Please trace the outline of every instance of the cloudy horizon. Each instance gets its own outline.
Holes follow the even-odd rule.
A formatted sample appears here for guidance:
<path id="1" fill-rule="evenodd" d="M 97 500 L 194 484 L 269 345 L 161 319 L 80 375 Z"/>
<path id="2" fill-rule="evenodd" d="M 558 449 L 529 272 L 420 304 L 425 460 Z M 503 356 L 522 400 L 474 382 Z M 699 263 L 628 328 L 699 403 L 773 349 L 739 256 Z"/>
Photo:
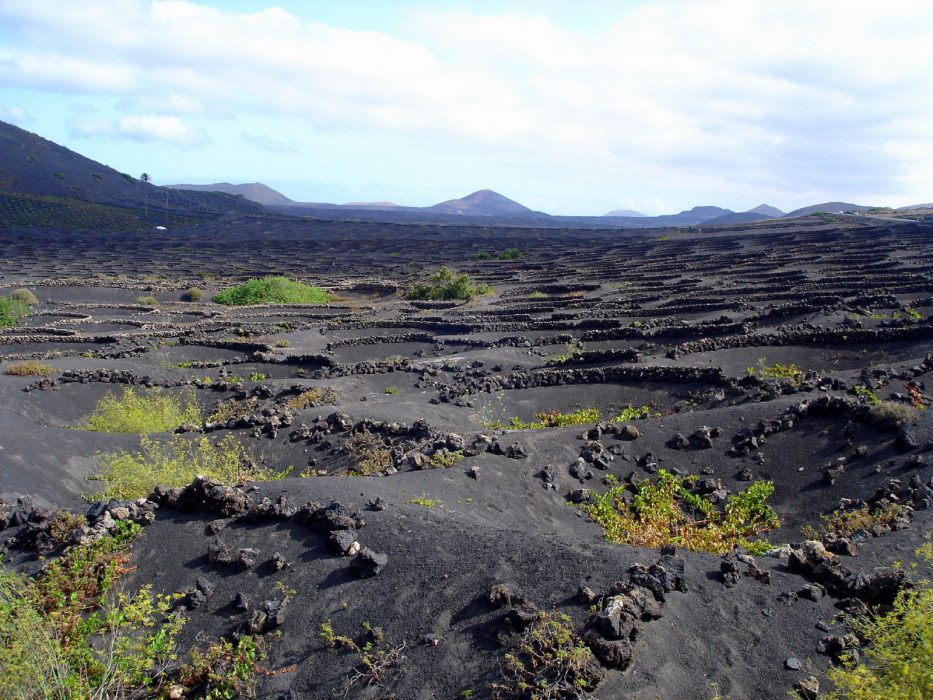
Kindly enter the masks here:
<path id="1" fill-rule="evenodd" d="M 376 2 L 333 3 L 110 0 L 21 2 L 0 0 L 0 117 L 126 173 L 151 172 L 155 183 L 262 182 L 299 201 L 387 201 L 423 207 L 486 187 L 548 214 L 600 215 L 615 209 L 634 209 L 653 216 L 707 204 L 743 211 L 765 202 L 786 211 L 826 200 L 901 207 L 933 200 L 933 4 L 914 0 L 897 3 L 711 0 L 490 2 Z"/>

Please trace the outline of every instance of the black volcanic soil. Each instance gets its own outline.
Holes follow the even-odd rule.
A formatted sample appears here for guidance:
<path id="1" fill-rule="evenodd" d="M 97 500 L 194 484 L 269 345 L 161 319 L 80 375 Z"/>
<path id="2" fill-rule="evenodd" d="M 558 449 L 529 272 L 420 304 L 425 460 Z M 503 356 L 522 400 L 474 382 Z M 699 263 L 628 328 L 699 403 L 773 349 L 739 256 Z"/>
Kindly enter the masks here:
<path id="1" fill-rule="evenodd" d="M 202 575 L 218 586 L 206 603 L 192 612 L 185 636 L 229 634 L 249 617 L 233 604 L 241 591 L 256 604 L 282 595 L 276 583 L 295 590 L 265 666 L 279 672 L 260 678 L 259 698 L 323 698 L 341 695 L 356 656 L 326 648 L 318 633 L 328 619 L 338 634 L 359 635 L 364 622 L 383 629 L 387 645 L 403 646 L 404 661 L 381 688 L 352 688 L 350 697 L 487 698 L 499 676 L 508 612 L 489 603 L 490 587 L 503 582 L 540 610 L 561 610 L 582 626 L 591 610 L 575 598 L 581 583 L 604 594 L 635 565 L 659 562 L 660 551 L 610 544 L 566 495 L 582 485 L 569 474 L 591 426 L 494 432 L 483 424 L 555 409 L 599 408 L 606 420 L 628 405 L 649 405 L 653 417 L 631 421 L 641 434 L 633 442 L 601 435 L 614 460 L 585 485 L 600 491 L 603 476 L 647 478 L 644 456 L 652 453 L 661 468 L 718 479 L 727 490 L 743 489 L 747 477 L 773 480 L 782 527 L 768 536 L 776 544 L 801 542 L 801 528 L 848 499 L 866 499 L 913 484 L 916 508 L 908 528 L 863 539 L 855 556 L 839 555 L 850 571 L 871 574 L 896 561 L 909 561 L 932 525 L 928 497 L 933 456 L 933 410 L 914 411 L 908 446 L 894 429 L 860 421 L 852 386 L 870 384 L 881 399 L 909 403 L 907 383 L 914 383 L 929 406 L 933 351 L 933 224 L 808 218 L 699 232 L 619 232 L 414 226 L 263 219 L 257 216 L 180 231 L 100 235 L 25 230 L 0 233 L 0 293 L 27 286 L 41 301 L 19 327 L 0 332 L 0 494 L 6 501 L 29 495 L 37 505 L 85 508 L 99 452 L 135 447 L 138 437 L 74 431 L 100 397 L 125 383 L 156 385 L 174 392 L 192 391 L 206 411 L 243 391 L 278 418 L 296 387 L 334 389 L 338 403 L 302 409 L 277 426 L 266 416 L 246 426 L 208 426 L 211 439 L 233 433 L 267 466 L 322 473 L 247 487 L 253 502 L 281 499 L 278 515 L 228 517 L 219 538 L 230 548 L 255 547 L 260 563 L 246 570 L 210 563 L 208 523 L 222 516 L 208 506 L 162 507 L 133 548 L 132 584 L 152 583 L 160 592 L 188 589 Z M 816 651 L 822 637 L 845 629 L 835 622 L 844 593 L 831 589 L 816 601 L 794 595 L 810 582 L 778 555 L 754 558 L 771 583 L 743 575 L 733 588 L 722 585 L 719 556 L 677 551 L 684 564 L 684 589 L 665 593 L 661 619 L 641 624 L 629 669 L 609 671 L 598 698 L 786 698 L 796 682 L 812 674 L 824 681 L 831 658 Z M 211 293 L 228 284 L 265 274 L 285 274 L 329 288 L 340 297 L 331 306 L 229 308 L 178 301 L 181 291 L 194 285 Z M 334 556 L 320 530 L 289 515 L 307 502 L 339 502 L 365 520 L 358 541 L 389 558 L 380 575 L 361 579 L 345 557 Z M 496 294 L 465 304 L 416 306 L 396 292 L 445 263 L 492 285 Z M 346 477 L 355 462 L 342 448 L 351 428 L 362 424 L 394 434 L 397 471 L 380 477 Z M 484 433 L 504 447 L 519 445 L 519 459 L 480 448 L 449 469 L 417 468 L 417 456 L 459 435 L 469 448 Z M 64 372 L 51 383 L 5 375 L 9 363 L 38 358 Z M 807 374 L 801 383 L 749 376 L 747 367 L 793 363 Z M 668 447 L 674 433 L 690 435 L 703 425 L 722 429 L 710 449 Z M 522 249 L 519 261 L 474 261 L 477 252 Z M 761 438 L 757 448 L 733 451 L 734 437 L 749 429 Z M 847 459 L 846 471 L 829 484 L 823 471 Z M 556 488 L 547 488 L 540 472 L 549 465 L 556 470 Z M 140 295 L 157 297 L 159 310 L 136 303 Z M 290 565 L 278 572 L 270 560 L 278 552 Z M 791 656 L 802 662 L 799 671 L 784 666 Z M 385 509 L 367 508 L 378 497 Z"/>

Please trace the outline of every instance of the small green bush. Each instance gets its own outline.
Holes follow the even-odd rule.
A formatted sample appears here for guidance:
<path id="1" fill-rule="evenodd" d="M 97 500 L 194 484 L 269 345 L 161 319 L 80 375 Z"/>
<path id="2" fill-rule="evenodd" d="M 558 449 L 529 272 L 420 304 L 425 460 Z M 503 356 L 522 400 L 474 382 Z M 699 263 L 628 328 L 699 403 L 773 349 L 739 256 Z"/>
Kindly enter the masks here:
<path id="1" fill-rule="evenodd" d="M 479 261 L 487 261 L 493 259 L 493 254 L 484 251 L 474 256 L 474 260 Z"/>
<path id="2" fill-rule="evenodd" d="M 37 305 L 38 300 L 34 294 L 30 290 L 23 288 L 14 290 L 10 295 L 10 298 L 24 303 L 30 306 Z"/>
<path id="3" fill-rule="evenodd" d="M 0 297 L 0 329 L 11 327 L 16 325 L 20 319 L 29 314 L 29 306 L 22 301 L 8 297 Z"/>
<path id="4" fill-rule="evenodd" d="M 397 395 L 401 392 L 400 391 L 397 387 L 393 386 L 389 386 L 384 389 L 384 393 L 388 395 Z"/>
<path id="5" fill-rule="evenodd" d="M 0 645 L 4 650 L 0 670 L 0 697 L 19 700 L 130 697 L 160 697 L 159 689 L 167 679 L 166 669 L 175 658 L 176 640 L 186 619 L 172 610 L 178 595 L 154 595 L 147 584 L 131 596 L 115 586 L 126 571 L 126 546 L 136 535 L 140 526 L 124 521 L 115 533 L 90 544 L 72 548 L 60 558 L 53 561 L 34 579 L 0 567 Z"/>
<path id="6" fill-rule="evenodd" d="M 871 406 L 868 414 L 871 422 L 888 426 L 894 426 L 900 423 L 905 423 L 913 420 L 916 414 L 916 409 L 912 406 L 908 404 L 892 401 L 882 401 L 877 404 Z"/>
<path id="7" fill-rule="evenodd" d="M 255 382 L 261 382 L 267 379 L 267 375 L 265 373 L 257 372 L 251 372 L 250 377 L 250 381 Z"/>
<path id="8" fill-rule="evenodd" d="M 484 426 L 490 429 L 533 430 L 556 427 L 562 427 L 591 424 L 600 421 L 600 411 L 595 408 L 588 408 L 566 413 L 562 413 L 555 410 L 538 412 L 534 414 L 537 420 L 530 422 L 525 422 L 516 416 L 512 417 L 508 424 L 504 424 L 500 421 L 490 422 Z"/>
<path id="9" fill-rule="evenodd" d="M 583 506 L 593 520 L 603 528 L 605 538 L 611 542 L 657 548 L 671 543 L 689 550 L 722 554 L 740 545 L 755 555 L 772 548 L 768 542 L 751 538 L 779 526 L 778 516 L 766 502 L 774 490 L 773 482 L 763 481 L 753 483 L 744 491 L 732 494 L 721 511 L 712 503 L 688 490 L 696 477 L 682 478 L 660 469 L 656 482 L 646 481 L 636 487 L 630 506 L 623 497 L 628 485 L 616 483 L 615 477 L 607 476 L 611 486 L 603 495 L 593 494 L 592 503 Z"/>
<path id="10" fill-rule="evenodd" d="M 144 295 L 136 298 L 136 303 L 142 305 L 156 307 L 160 307 L 160 302 L 153 296 L 148 295 Z"/>
<path id="11" fill-rule="evenodd" d="M 512 650 L 504 653 L 501 680 L 494 684 L 494 697 L 498 700 L 517 698 L 551 699 L 570 698 L 582 699 L 593 698 L 591 691 L 595 691 L 601 677 L 591 671 L 599 666 L 591 650 L 575 630 L 568 615 L 555 612 L 539 612 L 537 618 L 514 643 Z"/>
<path id="12" fill-rule="evenodd" d="M 827 700 L 886 700 L 890 698 L 901 700 L 927 700 L 933 696 L 933 590 L 928 584 L 918 591 L 902 590 L 898 595 L 890 612 L 855 621 L 855 632 L 868 642 L 857 665 L 850 659 L 838 667 L 830 667 L 828 675 L 836 690 L 827 696 Z"/>
<path id="13" fill-rule="evenodd" d="M 49 365 L 32 360 L 15 363 L 10 365 L 6 369 L 6 375 L 19 376 L 41 376 L 46 377 L 58 372 L 57 369 Z"/>
<path id="14" fill-rule="evenodd" d="M 191 287 L 181 294 L 181 300 L 185 302 L 200 302 L 204 300 L 205 296 L 204 292 L 200 289 L 195 287 Z"/>
<path id="15" fill-rule="evenodd" d="M 234 640 L 219 640 L 209 643 L 205 649 L 197 649 L 192 652 L 189 662 L 182 667 L 179 675 L 182 686 L 197 691 L 197 696 L 209 699 L 240 698 L 255 698 L 255 689 L 267 647 L 266 641 L 258 635 L 247 635 Z"/>
<path id="16" fill-rule="evenodd" d="M 447 267 L 443 267 L 437 272 L 432 274 L 428 283 L 419 283 L 409 289 L 405 297 L 410 300 L 430 300 L 437 301 L 460 300 L 469 300 L 476 296 L 492 294 L 492 289 L 489 285 L 474 283 L 466 273 L 456 273 Z"/>
<path id="17" fill-rule="evenodd" d="M 332 300 L 331 296 L 323 290 L 317 287 L 290 280 L 280 276 L 273 276 L 260 279 L 252 279 L 240 285 L 226 289 L 214 297 L 213 301 L 220 304 L 238 306 L 260 304 L 326 304 Z"/>
<path id="18" fill-rule="evenodd" d="M 184 424 L 200 424 L 201 414 L 192 392 L 181 398 L 153 389 L 145 389 L 138 392 L 130 387 L 126 387 L 119 398 L 109 393 L 102 398 L 81 428 L 89 431 L 145 434 L 172 431 Z"/>
<path id="19" fill-rule="evenodd" d="M 524 255 L 519 249 L 511 248 L 501 251 L 498 256 L 498 259 L 503 261 L 510 260 L 515 260 L 520 258 Z"/>
<path id="20" fill-rule="evenodd" d="M 93 500 L 132 499 L 147 496 L 157 484 L 175 487 L 187 485 L 198 475 L 218 480 L 226 484 L 242 483 L 246 481 L 267 481 L 283 478 L 288 472 L 275 472 L 254 466 L 246 450 L 233 435 L 228 435 L 216 445 L 204 436 L 193 441 L 177 435 L 167 442 L 142 437 L 139 452 L 120 451 L 97 456 L 103 469 L 98 473 L 90 476 L 89 480 L 101 482 L 103 486 L 99 493 L 90 494 L 86 497 Z"/>

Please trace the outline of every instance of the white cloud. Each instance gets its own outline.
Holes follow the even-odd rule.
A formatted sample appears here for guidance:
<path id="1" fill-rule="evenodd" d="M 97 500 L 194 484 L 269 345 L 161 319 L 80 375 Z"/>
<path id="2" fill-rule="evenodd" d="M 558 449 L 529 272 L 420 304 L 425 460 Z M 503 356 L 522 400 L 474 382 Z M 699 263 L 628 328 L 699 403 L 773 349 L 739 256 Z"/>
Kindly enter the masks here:
<path id="1" fill-rule="evenodd" d="M 20 2 L 0 0 L 0 20 L 17 38 L 0 47 L 0 85 L 112 98 L 126 115 L 110 121 L 71 120 L 72 133 L 161 140 L 190 148 L 207 137 L 181 117 L 233 119 L 240 115 L 301 118 L 318 131 L 410 134 L 414 144 L 440 154 L 481 153 L 522 164 L 535 177 L 563 178 L 607 191 L 617 182 L 620 201 L 651 207 L 650 196 L 762 192 L 780 199 L 888 196 L 905 200 L 929 198 L 933 172 L 933 71 L 933 3 L 923 0 L 888 3 L 794 0 L 771 3 L 728 0 L 650 2 L 611 15 L 611 3 L 599 4 L 607 16 L 601 29 L 585 32 L 562 27 L 542 14 L 512 12 L 494 15 L 422 9 L 409 14 L 408 39 L 303 21 L 279 8 L 247 15 L 181 1 L 111 0 Z M 271 137 L 252 132 L 240 135 L 256 147 L 289 153 L 296 144 L 284 133 Z"/>
<path id="2" fill-rule="evenodd" d="M 101 117 L 74 117 L 68 120 L 67 125 L 70 134 L 79 137 L 92 137 L 109 136 L 144 142 L 159 141 L 187 148 L 195 147 L 203 144 L 208 140 L 205 132 L 201 129 L 190 125 L 175 117 L 155 115 L 132 115 L 109 119 Z"/>
<path id="3" fill-rule="evenodd" d="M 257 148 L 273 153 L 298 153 L 301 149 L 301 145 L 296 139 L 286 139 L 276 138 L 265 134 L 261 134 L 246 132 L 242 132 L 241 137 L 244 142 Z"/>
<path id="4" fill-rule="evenodd" d="M 24 107 L 15 105 L 6 105 L 0 104 L 0 120 L 17 125 L 24 125 L 32 121 L 32 117 L 28 111 Z"/>

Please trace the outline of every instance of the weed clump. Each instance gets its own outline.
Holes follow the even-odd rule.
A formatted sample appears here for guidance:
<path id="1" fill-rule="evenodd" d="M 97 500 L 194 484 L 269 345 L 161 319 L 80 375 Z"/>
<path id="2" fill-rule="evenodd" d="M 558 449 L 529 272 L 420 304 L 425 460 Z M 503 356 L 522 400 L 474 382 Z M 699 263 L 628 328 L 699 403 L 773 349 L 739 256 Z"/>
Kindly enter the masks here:
<path id="1" fill-rule="evenodd" d="M 204 300 L 205 296 L 204 292 L 200 289 L 195 287 L 191 287 L 181 294 L 181 300 L 185 302 L 200 302 Z"/>
<path id="2" fill-rule="evenodd" d="M 225 639 L 213 641 L 203 649 L 197 649 L 192 652 L 190 660 L 182 668 L 179 675 L 181 686 L 199 691 L 198 697 L 211 698 L 246 698 L 255 697 L 255 687 L 267 649 L 266 641 L 258 635 L 245 635 L 233 641 Z"/>
<path id="3" fill-rule="evenodd" d="M 128 386 L 119 398 L 109 393 L 100 400 L 94 410 L 87 419 L 85 425 L 77 427 L 90 431 L 146 434 L 172 431 L 184 424 L 199 424 L 201 420 L 200 410 L 191 392 L 180 399 L 155 389 L 148 389 L 139 392 Z"/>
<path id="4" fill-rule="evenodd" d="M 141 305 L 153 307 L 160 307 L 160 302 L 153 296 L 149 295 L 145 295 L 137 298 L 136 303 Z"/>
<path id="5" fill-rule="evenodd" d="M 661 547 L 670 543 L 689 550 L 722 554 L 739 545 L 754 554 L 761 554 L 772 547 L 767 541 L 749 539 L 779 526 L 778 516 L 766 502 L 775 489 L 771 481 L 754 482 L 744 491 L 732 494 L 720 511 L 709 501 L 688 490 L 695 477 L 682 478 L 661 469 L 656 482 L 646 481 L 636 487 L 632 498 L 625 498 L 628 485 L 618 484 L 612 475 L 607 477 L 611 487 L 602 495 L 592 494 L 592 503 L 582 506 L 593 520 L 603 528 L 605 538 L 611 542 L 649 547 Z"/>
<path id="6" fill-rule="evenodd" d="M 15 376 L 40 376 L 47 377 L 58 372 L 57 369 L 49 365 L 32 360 L 15 363 L 10 365 L 6 369 L 5 374 Z"/>
<path id="7" fill-rule="evenodd" d="M 320 288 L 295 281 L 279 276 L 271 276 L 260 279 L 252 279 L 240 285 L 225 289 L 214 297 L 213 301 L 220 304 L 236 306 L 263 304 L 295 304 L 299 305 L 326 304 L 332 300 L 331 296 Z"/>
<path id="8" fill-rule="evenodd" d="M 443 267 L 437 272 L 432 274 L 428 283 L 419 283 L 409 289 L 405 297 L 410 300 L 429 300 L 436 301 L 459 300 L 469 300 L 476 296 L 492 294 L 492 289 L 489 285 L 476 283 L 465 273 L 456 273 L 447 267 Z"/>
<path id="9" fill-rule="evenodd" d="M 242 445 L 233 435 L 229 435 L 215 445 L 206 436 L 193 441 L 177 435 L 167 442 L 142 437 L 138 452 L 119 451 L 98 456 L 102 469 L 96 474 L 89 476 L 89 480 L 101 482 L 102 491 L 87 496 L 88 500 L 133 499 L 147 496 L 157 484 L 175 487 L 187 485 L 198 475 L 218 480 L 226 484 L 242 483 L 246 481 L 267 481 L 284 477 L 288 472 L 273 472 L 255 465 Z"/>
<path id="10" fill-rule="evenodd" d="M 323 405 L 332 405 L 338 403 L 338 397 L 336 391 L 329 387 L 319 388 L 315 387 L 307 390 L 287 400 L 285 405 L 290 409 L 297 410 Z"/>
<path id="11" fill-rule="evenodd" d="M 771 366 L 765 366 L 763 360 L 759 360 L 757 367 L 753 366 L 746 368 L 746 373 L 751 376 L 756 376 L 760 379 L 790 379 L 794 384 L 799 386 L 805 378 L 805 372 L 792 363 L 786 365 L 778 363 Z"/>
<path id="12" fill-rule="evenodd" d="M 0 329 L 11 327 L 16 325 L 20 319 L 29 314 L 29 306 L 25 302 L 9 297 L 0 297 Z"/>
<path id="13" fill-rule="evenodd" d="M 34 293 L 29 290 L 24 288 L 20 288 L 15 290 L 9 295 L 11 299 L 19 301 L 29 306 L 32 306 L 38 304 L 38 300 Z"/>
<path id="14" fill-rule="evenodd" d="M 555 410 L 534 413 L 536 420 L 531 422 L 525 422 L 515 415 L 507 424 L 497 421 L 487 424 L 486 427 L 492 429 L 503 429 L 522 430 L 572 426 L 595 423 L 600 420 L 599 410 L 595 408 L 587 408 L 567 413 L 563 413 Z"/>
<path id="15" fill-rule="evenodd" d="M 889 526 L 905 514 L 905 508 L 898 504 L 887 501 L 883 501 L 872 509 L 867 503 L 858 508 L 836 510 L 827 515 L 821 515 L 821 524 L 818 530 L 808 525 L 803 527 L 803 532 L 809 539 L 822 540 L 827 538 L 848 537 L 860 531 L 870 531 L 879 526 Z"/>
<path id="16" fill-rule="evenodd" d="M 357 467 L 351 473 L 358 476 L 371 476 L 383 473 L 394 465 L 391 451 L 377 435 L 367 430 L 362 430 L 351 435 L 345 442 L 345 449 L 349 454 L 357 459 Z"/>
<path id="17" fill-rule="evenodd" d="M 891 401 L 882 401 L 877 404 L 871 406 L 868 415 L 871 422 L 881 425 L 892 426 L 911 421 L 915 416 L 916 409 L 912 406 L 908 404 Z"/>

